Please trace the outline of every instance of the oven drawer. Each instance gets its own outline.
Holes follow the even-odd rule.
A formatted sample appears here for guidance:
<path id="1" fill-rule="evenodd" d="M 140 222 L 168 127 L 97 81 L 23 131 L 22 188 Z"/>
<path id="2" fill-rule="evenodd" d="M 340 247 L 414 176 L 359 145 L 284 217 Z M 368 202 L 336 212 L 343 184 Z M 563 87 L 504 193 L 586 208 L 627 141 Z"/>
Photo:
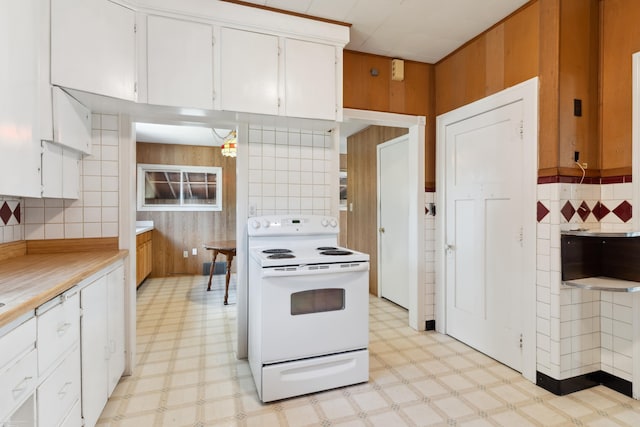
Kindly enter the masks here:
<path id="1" fill-rule="evenodd" d="M 262 370 L 262 389 L 261 398 L 263 402 L 267 402 L 305 394 L 368 381 L 369 377 L 369 354 L 367 349 L 351 352 L 271 365 L 264 366 Z"/>

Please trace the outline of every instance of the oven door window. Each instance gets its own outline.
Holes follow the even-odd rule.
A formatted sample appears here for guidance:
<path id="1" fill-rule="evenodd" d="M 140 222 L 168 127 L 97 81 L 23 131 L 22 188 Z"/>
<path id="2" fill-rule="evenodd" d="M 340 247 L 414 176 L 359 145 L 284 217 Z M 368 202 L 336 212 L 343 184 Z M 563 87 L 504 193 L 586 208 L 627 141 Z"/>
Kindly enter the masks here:
<path id="1" fill-rule="evenodd" d="M 301 315 L 306 314 L 341 310 L 345 310 L 345 290 L 337 288 L 326 288 L 324 289 L 317 289 L 298 292 L 291 294 L 291 315 Z"/>

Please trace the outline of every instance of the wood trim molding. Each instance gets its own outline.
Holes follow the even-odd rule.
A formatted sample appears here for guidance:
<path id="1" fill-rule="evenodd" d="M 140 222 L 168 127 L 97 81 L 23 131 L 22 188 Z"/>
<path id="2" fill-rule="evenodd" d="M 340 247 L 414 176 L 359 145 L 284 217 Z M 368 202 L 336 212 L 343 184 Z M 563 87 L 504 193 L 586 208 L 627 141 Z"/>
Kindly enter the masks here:
<path id="1" fill-rule="evenodd" d="M 0 261 L 2 261 L 16 257 L 26 255 L 27 251 L 26 241 L 22 240 L 13 242 L 0 244 Z"/>
<path id="2" fill-rule="evenodd" d="M 90 238 L 68 239 L 31 240 L 26 241 L 26 254 L 33 254 L 67 253 L 72 252 L 88 252 L 110 250 L 117 250 L 119 245 L 117 236 L 109 238 Z"/>
<path id="3" fill-rule="evenodd" d="M 353 24 L 330 19 L 305 14 L 276 8 L 258 4 L 256 4 L 239 0 L 220 0 L 226 2 L 248 7 L 250 7 L 269 11 L 298 17 L 305 18 L 328 23 L 347 27 L 351 27 Z"/>

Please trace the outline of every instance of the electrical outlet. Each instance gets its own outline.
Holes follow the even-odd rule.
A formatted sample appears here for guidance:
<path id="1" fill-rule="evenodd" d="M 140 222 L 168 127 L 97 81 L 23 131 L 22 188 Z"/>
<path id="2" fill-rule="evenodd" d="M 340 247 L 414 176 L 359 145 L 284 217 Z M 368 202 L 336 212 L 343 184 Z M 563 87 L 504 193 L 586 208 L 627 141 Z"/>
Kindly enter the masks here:
<path id="1" fill-rule="evenodd" d="M 192 255 L 196 256 L 198 252 L 197 253 L 197 248 L 192 248 Z"/>
<path id="2" fill-rule="evenodd" d="M 581 164 L 583 169 L 587 169 L 588 167 L 588 163 L 585 162 Z"/>
<path id="3" fill-rule="evenodd" d="M 186 250 L 184 251 L 183 252 L 183 256 L 184 258 L 188 258 L 189 254 L 188 256 L 188 251 Z"/>

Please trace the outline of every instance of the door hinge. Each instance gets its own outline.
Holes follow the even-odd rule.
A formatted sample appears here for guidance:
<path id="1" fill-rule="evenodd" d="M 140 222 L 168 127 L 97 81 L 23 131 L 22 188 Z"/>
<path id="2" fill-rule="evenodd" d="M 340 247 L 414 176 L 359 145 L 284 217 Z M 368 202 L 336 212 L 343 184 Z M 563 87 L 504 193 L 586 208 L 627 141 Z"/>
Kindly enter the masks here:
<path id="1" fill-rule="evenodd" d="M 134 33 L 137 33 L 137 24 L 134 24 L 134 28 L 132 29 L 134 29 Z"/>
<path id="2" fill-rule="evenodd" d="M 523 228 L 524 227 L 520 226 L 519 233 L 519 241 L 522 247 L 523 241 Z"/>
<path id="3" fill-rule="evenodd" d="M 523 336 L 524 335 L 520 334 L 519 339 L 519 348 L 522 349 L 523 347 Z"/>
<path id="4" fill-rule="evenodd" d="M 523 140 L 524 138 L 524 127 L 523 120 L 521 120 L 519 129 L 520 139 Z"/>
<path id="5" fill-rule="evenodd" d="M 213 37 L 212 35 L 212 45 L 215 45 L 216 40 L 214 35 Z"/>

